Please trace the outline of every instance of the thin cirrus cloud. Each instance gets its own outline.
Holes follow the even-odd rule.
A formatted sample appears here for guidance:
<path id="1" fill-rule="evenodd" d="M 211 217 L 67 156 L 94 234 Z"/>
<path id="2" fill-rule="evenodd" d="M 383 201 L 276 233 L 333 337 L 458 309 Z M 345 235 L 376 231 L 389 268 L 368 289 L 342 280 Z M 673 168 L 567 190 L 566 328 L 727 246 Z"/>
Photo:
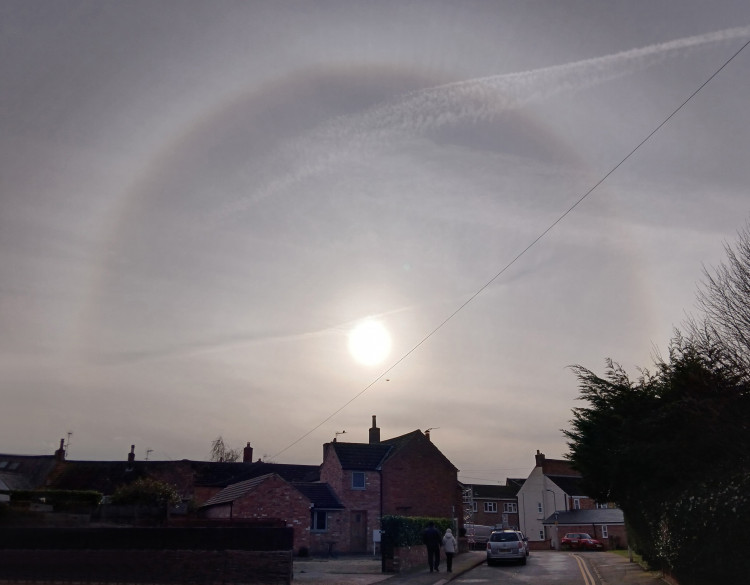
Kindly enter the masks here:
<path id="1" fill-rule="evenodd" d="M 363 153 L 374 153 L 387 148 L 399 137 L 414 136 L 466 121 L 492 121 L 494 117 L 537 101 L 547 100 L 557 95 L 579 91 L 639 72 L 693 49 L 708 45 L 724 43 L 750 36 L 750 27 L 736 27 L 575 62 L 526 71 L 468 80 L 412 92 L 397 100 L 390 101 L 359 114 L 340 116 L 302 137 L 287 143 L 272 153 L 273 157 L 287 162 L 290 172 L 267 180 L 250 194 L 224 206 L 217 211 L 211 224 L 222 223 L 241 214 L 258 202 L 281 193 L 311 178 L 360 159 Z"/>

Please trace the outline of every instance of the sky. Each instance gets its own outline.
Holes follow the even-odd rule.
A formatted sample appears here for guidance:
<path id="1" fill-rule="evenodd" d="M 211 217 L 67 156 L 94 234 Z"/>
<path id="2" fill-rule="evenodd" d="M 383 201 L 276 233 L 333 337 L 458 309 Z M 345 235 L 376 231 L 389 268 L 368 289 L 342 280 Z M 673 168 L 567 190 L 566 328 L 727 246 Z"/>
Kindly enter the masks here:
<path id="1" fill-rule="evenodd" d="M 271 2 L 4 0 L 0 10 L 0 453 L 51 455 L 65 437 L 70 460 L 124 460 L 134 444 L 137 460 L 207 459 L 215 437 L 236 449 L 251 443 L 256 458 L 279 463 L 319 464 L 328 441 L 366 442 L 373 415 L 384 439 L 431 428 L 431 438 L 469 483 L 501 483 L 532 471 L 536 450 L 560 459 L 568 450 L 563 433 L 580 403 L 574 363 L 603 374 L 606 357 L 621 363 L 635 378 L 693 311 L 702 271 L 717 266 L 749 218 L 750 47 L 728 62 L 750 38 L 750 5 L 745 0 L 547 1 L 333 0 Z M 379 358 L 350 351 L 351 332 L 366 321 L 391 342 Z"/>

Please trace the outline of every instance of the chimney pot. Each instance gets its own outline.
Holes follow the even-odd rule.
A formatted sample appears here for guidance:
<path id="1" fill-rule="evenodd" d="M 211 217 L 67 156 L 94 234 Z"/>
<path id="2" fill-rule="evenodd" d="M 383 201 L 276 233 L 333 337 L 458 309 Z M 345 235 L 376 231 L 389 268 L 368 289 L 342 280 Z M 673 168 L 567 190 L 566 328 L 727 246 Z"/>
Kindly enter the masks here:
<path id="1" fill-rule="evenodd" d="M 60 439 L 60 445 L 59 449 L 55 451 L 54 455 L 56 461 L 63 461 L 65 460 L 65 456 L 64 439 Z"/>
<path id="2" fill-rule="evenodd" d="M 376 415 L 372 415 L 372 426 L 369 430 L 369 444 L 380 444 L 380 429 L 376 425 Z"/>
<path id="3" fill-rule="evenodd" d="M 135 452 L 134 454 L 135 445 L 131 445 L 131 450 L 129 454 L 128 455 L 128 462 L 130 463 L 134 462 L 135 458 Z"/>
<path id="4" fill-rule="evenodd" d="M 247 462 L 251 463 L 253 459 L 253 449 L 250 442 L 247 442 L 247 444 L 243 451 L 243 462 Z"/>

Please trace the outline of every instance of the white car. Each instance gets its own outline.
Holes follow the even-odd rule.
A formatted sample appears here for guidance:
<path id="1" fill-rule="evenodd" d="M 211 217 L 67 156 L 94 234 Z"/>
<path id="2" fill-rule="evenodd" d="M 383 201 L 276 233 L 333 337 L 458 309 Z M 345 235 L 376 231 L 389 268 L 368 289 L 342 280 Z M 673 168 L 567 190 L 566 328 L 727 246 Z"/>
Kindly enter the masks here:
<path id="1" fill-rule="evenodd" d="M 527 561 L 528 551 L 528 546 L 521 532 L 510 530 L 503 530 L 501 531 L 493 531 L 490 536 L 486 546 L 487 558 L 487 564 L 492 565 L 497 562 L 506 561 L 518 561 L 525 566 Z"/>

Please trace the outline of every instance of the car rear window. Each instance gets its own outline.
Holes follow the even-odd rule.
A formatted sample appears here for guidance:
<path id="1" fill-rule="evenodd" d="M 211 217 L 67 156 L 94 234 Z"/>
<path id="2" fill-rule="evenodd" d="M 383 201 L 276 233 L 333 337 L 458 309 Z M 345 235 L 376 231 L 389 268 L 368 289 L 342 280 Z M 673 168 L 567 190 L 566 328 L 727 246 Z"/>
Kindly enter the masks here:
<path id="1" fill-rule="evenodd" d="M 519 539 L 518 535 L 513 532 L 500 532 L 496 533 L 492 533 L 490 537 L 490 541 L 495 542 L 499 542 L 518 541 Z"/>

